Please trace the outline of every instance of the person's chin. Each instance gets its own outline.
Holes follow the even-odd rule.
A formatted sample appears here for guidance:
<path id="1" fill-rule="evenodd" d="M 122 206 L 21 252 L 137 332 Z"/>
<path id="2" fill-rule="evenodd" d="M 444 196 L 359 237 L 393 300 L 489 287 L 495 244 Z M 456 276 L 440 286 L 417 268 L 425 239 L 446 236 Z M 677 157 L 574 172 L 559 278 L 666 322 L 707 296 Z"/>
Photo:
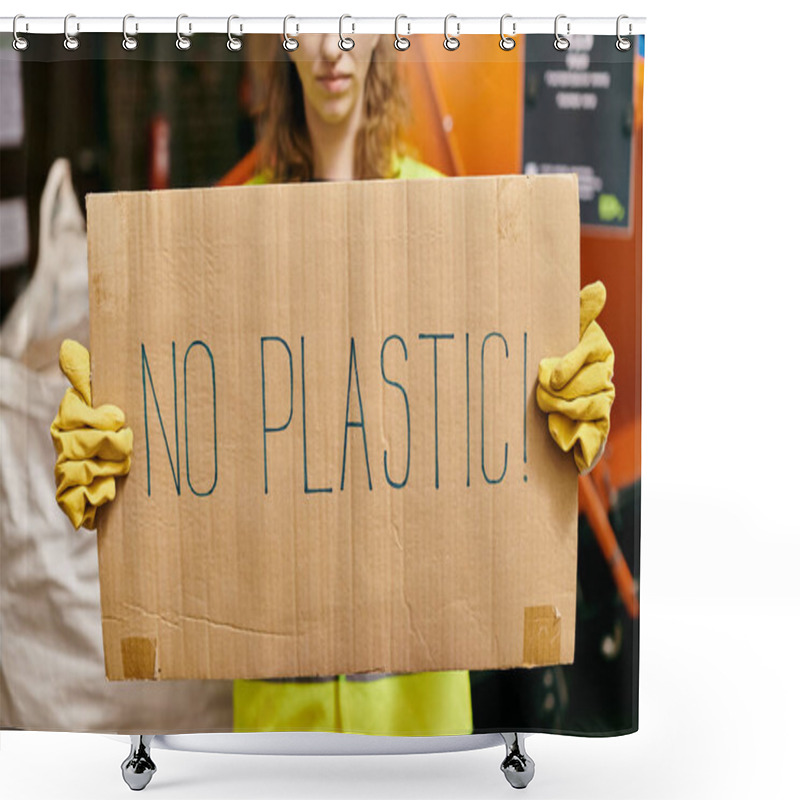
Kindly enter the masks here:
<path id="1" fill-rule="evenodd" d="M 338 124 L 346 120 L 349 116 L 352 110 L 352 104 L 349 97 L 333 98 L 325 103 L 321 115 L 325 122 L 332 125 Z"/>

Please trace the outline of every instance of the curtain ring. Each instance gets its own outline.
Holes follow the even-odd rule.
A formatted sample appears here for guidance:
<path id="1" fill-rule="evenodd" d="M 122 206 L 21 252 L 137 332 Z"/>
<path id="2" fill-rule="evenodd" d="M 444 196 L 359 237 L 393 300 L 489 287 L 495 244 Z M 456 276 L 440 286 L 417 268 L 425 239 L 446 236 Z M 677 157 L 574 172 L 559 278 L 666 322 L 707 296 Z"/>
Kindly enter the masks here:
<path id="1" fill-rule="evenodd" d="M 502 50 L 507 51 L 513 50 L 516 44 L 514 39 L 505 35 L 504 30 L 504 24 L 506 19 L 512 19 L 512 14 L 503 14 L 500 20 L 500 40 L 499 45 Z M 516 24 L 512 21 L 512 35 L 516 33 Z"/>
<path id="2" fill-rule="evenodd" d="M 27 49 L 29 44 L 27 39 L 19 35 L 17 28 L 18 20 L 25 19 L 25 15 L 18 14 L 13 19 L 12 30 L 13 36 L 13 40 L 12 44 L 14 49 L 21 52 Z M 26 31 L 27 29 L 27 22 L 26 24 Z"/>
<path id="3" fill-rule="evenodd" d="M 299 45 L 299 41 L 288 34 L 288 24 L 289 20 L 294 20 L 297 18 L 291 15 L 287 15 L 284 19 L 283 30 L 284 41 L 283 42 L 283 48 L 288 52 L 292 52 L 298 49 Z"/>
<path id="4" fill-rule="evenodd" d="M 127 31 L 127 23 L 129 19 L 135 19 L 134 15 L 130 14 L 126 14 L 123 18 L 122 27 L 122 47 L 127 51 L 131 51 L 136 49 L 138 45 L 138 41 L 135 37 L 128 34 Z M 138 23 L 135 23 L 135 29 L 138 33 Z"/>
<path id="5" fill-rule="evenodd" d="M 191 41 L 188 37 L 181 33 L 180 26 L 182 19 L 188 18 L 188 14 L 180 14 L 176 19 L 176 47 L 180 50 L 184 51 L 189 49 L 191 45 Z M 191 21 L 189 24 L 189 31 L 191 34 Z"/>
<path id="6" fill-rule="evenodd" d="M 445 17 L 444 24 L 444 39 L 443 44 L 444 48 L 451 52 L 457 50 L 460 45 L 460 41 L 457 37 L 460 32 L 460 22 L 456 21 L 456 36 L 454 37 L 450 36 L 448 32 L 448 24 L 451 19 L 457 19 L 457 15 L 453 14 L 449 14 Z"/>
<path id="7" fill-rule="evenodd" d="M 615 45 L 618 51 L 624 52 L 629 50 L 631 46 L 631 41 L 621 35 L 621 21 L 629 19 L 626 15 L 620 15 L 617 19 L 616 30 L 617 40 Z M 630 22 L 628 24 L 628 35 L 632 35 L 632 26 Z"/>
<path id="8" fill-rule="evenodd" d="M 399 51 L 403 51 L 408 50 L 411 44 L 410 39 L 399 36 L 399 21 L 402 19 L 407 19 L 407 16 L 401 14 L 396 17 L 395 22 L 395 38 L 394 47 Z M 407 23 L 408 33 L 410 33 L 410 24 Z"/>
<path id="9" fill-rule="evenodd" d="M 235 15 L 231 15 L 228 19 L 227 26 L 227 34 L 228 36 L 227 47 L 232 53 L 241 50 L 243 44 L 241 39 L 233 35 L 231 31 L 231 24 L 233 20 L 239 19 L 239 17 Z M 241 31 L 241 25 L 240 27 L 240 33 Z"/>
<path id="10" fill-rule="evenodd" d="M 63 44 L 66 50 L 73 51 L 79 48 L 79 42 L 77 36 L 72 36 L 68 30 L 69 20 L 77 18 L 75 14 L 67 14 L 64 19 L 64 40 Z M 79 23 L 76 23 L 76 32 L 79 32 Z"/>
<path id="11" fill-rule="evenodd" d="M 556 50 L 563 51 L 569 48 L 570 44 L 569 40 L 560 34 L 558 30 L 559 20 L 568 18 L 565 14 L 560 14 L 555 17 L 554 31 L 555 35 L 554 46 Z M 570 34 L 570 23 L 568 20 L 566 28 L 567 36 Z"/>
<path id="12" fill-rule="evenodd" d="M 353 49 L 355 45 L 355 41 L 351 38 L 343 36 L 343 24 L 345 19 L 352 19 L 351 15 L 345 14 L 340 17 L 339 24 L 339 48 L 344 51 L 349 51 Z M 356 31 L 354 23 L 352 26 L 352 32 Z"/>

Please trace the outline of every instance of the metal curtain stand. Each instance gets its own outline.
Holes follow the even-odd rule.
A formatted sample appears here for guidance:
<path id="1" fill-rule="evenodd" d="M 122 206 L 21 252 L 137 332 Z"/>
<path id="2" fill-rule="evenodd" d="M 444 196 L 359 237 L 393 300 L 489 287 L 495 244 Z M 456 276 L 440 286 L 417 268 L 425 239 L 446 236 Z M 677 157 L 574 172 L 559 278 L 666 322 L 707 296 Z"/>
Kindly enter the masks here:
<path id="1" fill-rule="evenodd" d="M 157 769 L 151 755 L 151 746 L 155 737 L 154 735 L 130 735 L 131 748 L 128 756 L 121 765 L 122 775 L 126 784 L 134 791 L 141 791 L 149 784 Z M 524 733 L 503 733 L 498 735 L 505 743 L 506 755 L 499 767 L 513 788 L 522 789 L 528 785 L 534 776 L 535 768 L 534 762 L 526 752 L 524 744 Z"/>

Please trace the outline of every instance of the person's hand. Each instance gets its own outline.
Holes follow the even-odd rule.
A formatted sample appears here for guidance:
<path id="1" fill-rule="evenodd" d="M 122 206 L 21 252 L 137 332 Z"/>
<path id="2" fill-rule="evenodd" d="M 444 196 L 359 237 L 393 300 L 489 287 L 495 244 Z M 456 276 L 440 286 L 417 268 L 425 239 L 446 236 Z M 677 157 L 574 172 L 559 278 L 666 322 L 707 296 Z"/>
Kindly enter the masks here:
<path id="1" fill-rule="evenodd" d="M 85 347 L 73 340 L 64 340 L 61 345 L 59 357 L 60 368 L 72 385 L 65 393 L 50 430 L 57 457 L 55 468 L 56 500 L 77 530 L 81 526 L 91 529 L 96 527 L 95 516 L 97 507 L 115 499 L 115 476 L 126 475 L 130 470 L 132 447 L 132 430 L 125 426 L 125 414 L 116 406 L 108 404 L 94 409 L 91 404 L 90 357 Z"/>
<path id="2" fill-rule="evenodd" d="M 576 348 L 561 358 L 544 358 L 539 365 L 537 400 L 540 409 L 548 415 L 548 425 L 551 436 L 564 453 L 572 450 L 575 462 L 581 474 L 590 471 L 601 457 L 609 431 L 611 407 L 616 396 L 613 381 L 614 351 L 604 332 L 595 320 L 602 310 L 606 300 L 605 286 L 599 281 L 582 288 L 580 299 L 580 341 Z"/>

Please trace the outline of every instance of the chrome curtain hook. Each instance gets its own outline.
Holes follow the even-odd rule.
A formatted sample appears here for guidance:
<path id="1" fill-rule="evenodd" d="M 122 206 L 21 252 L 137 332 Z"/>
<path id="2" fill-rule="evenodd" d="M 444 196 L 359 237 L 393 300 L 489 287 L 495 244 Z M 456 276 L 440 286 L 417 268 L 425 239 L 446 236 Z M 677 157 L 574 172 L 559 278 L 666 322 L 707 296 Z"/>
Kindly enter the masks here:
<path id="1" fill-rule="evenodd" d="M 14 17 L 12 26 L 13 40 L 12 44 L 14 49 L 21 52 L 27 49 L 29 44 L 27 39 L 19 35 L 17 28 L 18 20 L 25 19 L 24 15 L 19 14 Z M 27 29 L 27 22 L 26 24 L 26 31 Z"/>
<path id="2" fill-rule="evenodd" d="M 617 18 L 616 29 L 617 40 L 615 45 L 618 50 L 622 52 L 628 51 L 631 46 L 631 41 L 621 35 L 621 21 L 630 19 L 625 15 L 621 15 Z M 630 22 L 628 24 L 628 35 L 632 35 L 632 26 Z"/>
<path id="3" fill-rule="evenodd" d="M 399 36 L 399 21 L 402 19 L 408 19 L 406 15 L 400 14 L 395 19 L 395 38 L 394 47 L 399 51 L 403 51 L 408 50 L 411 44 L 410 39 Z M 407 23 L 407 31 L 410 35 L 410 23 Z"/>
<path id="4" fill-rule="evenodd" d="M 299 45 L 299 41 L 288 34 L 288 24 L 289 20 L 294 20 L 297 18 L 291 15 L 287 15 L 284 19 L 283 30 L 283 34 L 284 38 L 283 45 L 284 50 L 288 52 L 292 52 L 298 49 Z"/>
<path id="5" fill-rule="evenodd" d="M 231 24 L 233 20 L 237 20 L 240 18 L 235 15 L 228 16 L 227 29 L 227 37 L 228 35 L 227 47 L 232 53 L 241 50 L 243 44 L 241 39 L 233 35 L 231 29 Z M 242 26 L 240 24 L 240 34 L 242 30 Z"/>
<path id="6" fill-rule="evenodd" d="M 182 19 L 188 19 L 188 14 L 180 14 L 176 19 L 176 47 L 180 50 L 188 50 L 191 45 L 190 39 L 182 33 L 180 28 Z M 189 31 L 191 34 L 191 21 L 189 24 Z"/>
<path id="7" fill-rule="evenodd" d="M 127 31 L 127 24 L 129 19 L 135 19 L 134 15 L 130 14 L 126 14 L 123 18 L 122 29 L 122 48 L 128 51 L 135 50 L 138 45 L 138 41 L 135 37 L 128 34 Z M 135 23 L 134 30 L 138 32 L 138 23 Z"/>
<path id="8" fill-rule="evenodd" d="M 452 19 L 457 19 L 457 15 L 453 14 L 449 14 L 445 17 L 444 24 L 444 36 L 443 47 L 449 51 L 456 51 L 460 45 L 460 41 L 457 37 L 460 33 L 460 22 L 456 21 L 456 36 L 454 37 L 449 35 L 448 28 L 449 21 Z"/>
<path id="9" fill-rule="evenodd" d="M 512 14 L 503 14 L 500 20 L 500 38 L 499 47 L 505 51 L 509 51 L 515 48 L 516 43 L 514 39 L 505 35 L 504 30 L 504 24 L 507 19 L 512 19 Z M 516 35 L 516 26 L 515 22 L 512 22 L 512 35 Z"/>
<path id="10" fill-rule="evenodd" d="M 560 19 L 567 19 L 567 15 L 560 14 L 555 17 L 554 30 L 555 37 L 554 46 L 556 50 L 563 51 L 569 48 L 570 44 L 569 39 L 561 35 L 558 29 Z M 567 37 L 570 33 L 570 24 L 568 20 L 566 27 Z"/>
<path id="11" fill-rule="evenodd" d="M 79 46 L 79 41 L 77 37 L 70 34 L 68 28 L 70 19 L 76 19 L 76 14 L 66 14 L 64 21 L 64 40 L 63 44 L 66 50 L 75 51 Z M 79 23 L 76 23 L 76 33 L 80 31 Z"/>
<path id="12" fill-rule="evenodd" d="M 343 36 L 343 25 L 345 19 L 352 19 L 351 15 L 345 14 L 340 17 L 339 24 L 339 48 L 344 51 L 349 51 L 353 49 L 355 45 L 355 41 L 351 38 Z M 356 31 L 354 22 L 352 25 L 352 32 Z"/>

